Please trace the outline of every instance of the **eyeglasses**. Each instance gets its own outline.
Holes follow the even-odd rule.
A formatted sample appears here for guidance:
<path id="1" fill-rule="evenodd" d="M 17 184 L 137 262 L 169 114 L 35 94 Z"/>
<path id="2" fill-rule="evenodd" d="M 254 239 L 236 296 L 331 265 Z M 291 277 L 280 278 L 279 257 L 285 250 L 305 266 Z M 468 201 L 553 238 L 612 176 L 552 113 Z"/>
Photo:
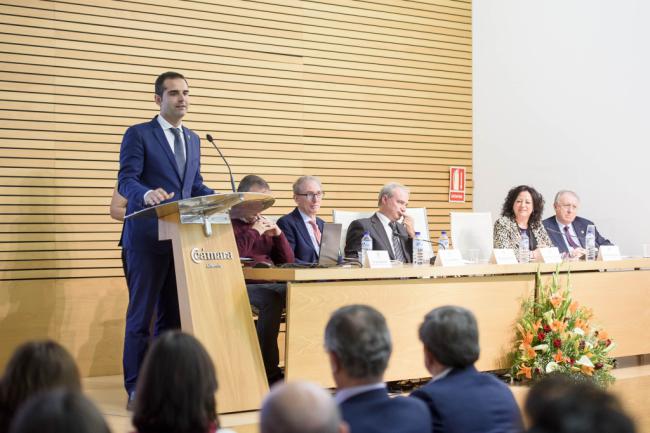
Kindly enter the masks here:
<path id="1" fill-rule="evenodd" d="M 564 208 L 566 210 L 576 210 L 577 208 L 577 206 L 573 204 L 561 204 L 560 207 Z"/>
<path id="2" fill-rule="evenodd" d="M 317 199 L 319 200 L 323 198 L 325 194 L 322 192 L 313 193 L 309 192 L 311 193 L 297 193 L 294 195 L 306 197 L 308 200 L 312 200 Z"/>

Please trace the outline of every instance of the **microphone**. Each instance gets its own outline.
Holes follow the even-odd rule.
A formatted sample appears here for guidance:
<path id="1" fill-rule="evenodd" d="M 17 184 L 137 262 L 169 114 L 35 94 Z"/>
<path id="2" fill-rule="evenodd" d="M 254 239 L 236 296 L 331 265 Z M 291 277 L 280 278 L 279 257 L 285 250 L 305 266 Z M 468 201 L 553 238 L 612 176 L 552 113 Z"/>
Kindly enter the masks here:
<path id="1" fill-rule="evenodd" d="M 229 174 L 232 192 L 235 193 L 236 191 L 234 180 L 231 169 L 226 159 L 214 141 L 212 136 L 210 134 L 206 134 L 206 138 L 213 146 L 217 151 L 223 160 L 228 170 Z"/>

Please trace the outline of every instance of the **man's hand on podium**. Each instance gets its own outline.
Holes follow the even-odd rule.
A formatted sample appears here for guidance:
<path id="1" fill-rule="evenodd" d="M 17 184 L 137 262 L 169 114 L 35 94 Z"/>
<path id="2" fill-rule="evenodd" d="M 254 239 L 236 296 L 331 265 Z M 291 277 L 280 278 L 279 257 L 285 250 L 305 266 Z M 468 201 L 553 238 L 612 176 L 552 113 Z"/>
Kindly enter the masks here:
<path id="1" fill-rule="evenodd" d="M 164 201 L 168 200 L 174 197 L 174 192 L 168 193 L 162 188 L 156 188 L 158 189 L 148 191 L 144 196 L 144 201 L 147 206 L 157 205 Z"/>

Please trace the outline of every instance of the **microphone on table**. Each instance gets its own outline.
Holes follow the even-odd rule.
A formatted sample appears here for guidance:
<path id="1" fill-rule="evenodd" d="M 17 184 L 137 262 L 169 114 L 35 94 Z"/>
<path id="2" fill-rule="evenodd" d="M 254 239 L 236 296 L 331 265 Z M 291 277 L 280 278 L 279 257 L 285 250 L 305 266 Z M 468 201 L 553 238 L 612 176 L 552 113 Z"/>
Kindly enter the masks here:
<path id="1" fill-rule="evenodd" d="M 232 192 L 235 193 L 236 191 L 234 180 L 230 166 L 222 153 L 215 143 L 213 138 L 210 134 L 206 134 L 206 138 L 213 146 L 217 151 L 223 160 L 228 170 L 229 174 Z"/>

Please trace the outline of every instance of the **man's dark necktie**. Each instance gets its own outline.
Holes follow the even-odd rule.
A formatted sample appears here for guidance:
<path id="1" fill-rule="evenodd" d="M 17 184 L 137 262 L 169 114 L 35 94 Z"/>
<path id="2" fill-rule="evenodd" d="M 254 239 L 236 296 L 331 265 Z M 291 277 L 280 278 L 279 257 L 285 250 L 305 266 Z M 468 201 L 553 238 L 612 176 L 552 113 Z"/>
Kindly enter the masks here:
<path id="1" fill-rule="evenodd" d="M 180 175 L 182 180 L 184 176 L 185 166 L 186 160 L 183 146 L 183 142 L 181 138 L 181 132 L 180 128 L 170 128 L 174 136 L 174 154 L 177 165 Z"/>
<path id="2" fill-rule="evenodd" d="M 400 261 L 404 263 L 406 262 L 405 255 L 402 246 L 401 238 L 398 233 L 397 226 L 397 222 L 388 223 L 392 230 L 392 239 L 394 254 L 395 259 Z"/>
<path id="3" fill-rule="evenodd" d="M 569 226 L 567 225 L 565 226 L 564 227 L 564 231 L 567 242 L 571 248 L 580 248 L 580 245 L 577 245 L 570 233 Z"/>

